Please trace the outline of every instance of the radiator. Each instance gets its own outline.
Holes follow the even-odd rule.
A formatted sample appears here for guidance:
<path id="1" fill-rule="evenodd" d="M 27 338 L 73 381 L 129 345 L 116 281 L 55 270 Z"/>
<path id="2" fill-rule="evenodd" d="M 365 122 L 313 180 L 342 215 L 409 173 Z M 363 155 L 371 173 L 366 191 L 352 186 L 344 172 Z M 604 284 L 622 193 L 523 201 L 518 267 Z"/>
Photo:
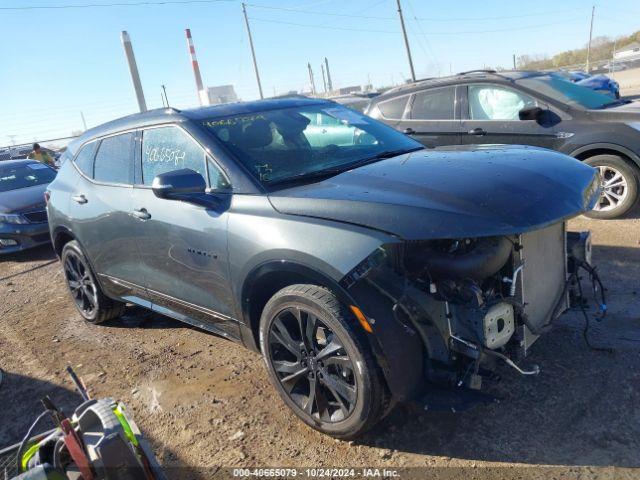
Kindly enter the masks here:
<path id="1" fill-rule="evenodd" d="M 531 325 L 535 327 L 543 326 L 550 321 L 556 304 L 561 302 L 556 310 L 556 318 L 569 307 L 568 293 L 563 294 L 567 276 L 566 239 L 565 224 L 561 222 L 548 227 L 521 235 L 520 240 L 522 248 L 519 252 L 520 262 L 525 262 L 520 276 L 518 294 Z M 537 338 L 526 326 L 523 333 L 524 347 L 525 352 Z"/>

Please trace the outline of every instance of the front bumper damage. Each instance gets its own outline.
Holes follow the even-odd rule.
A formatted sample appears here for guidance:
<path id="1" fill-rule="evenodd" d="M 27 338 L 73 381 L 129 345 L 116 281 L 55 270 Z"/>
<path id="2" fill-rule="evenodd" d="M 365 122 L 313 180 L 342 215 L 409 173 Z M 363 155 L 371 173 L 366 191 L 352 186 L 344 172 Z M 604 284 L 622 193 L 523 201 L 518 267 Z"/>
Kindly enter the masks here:
<path id="1" fill-rule="evenodd" d="M 480 390 L 499 362 L 507 364 L 523 375 L 535 375 L 541 370 L 535 365 L 523 366 L 533 344 L 542 335 L 551 330 L 554 321 L 572 305 L 581 302 L 575 283 L 578 265 L 591 263 L 589 232 L 566 232 L 564 221 L 530 232 L 497 237 L 401 242 L 382 246 L 342 279 L 341 284 L 358 304 L 373 327 L 372 343 L 392 393 L 400 400 L 414 399 L 428 382 Z"/>

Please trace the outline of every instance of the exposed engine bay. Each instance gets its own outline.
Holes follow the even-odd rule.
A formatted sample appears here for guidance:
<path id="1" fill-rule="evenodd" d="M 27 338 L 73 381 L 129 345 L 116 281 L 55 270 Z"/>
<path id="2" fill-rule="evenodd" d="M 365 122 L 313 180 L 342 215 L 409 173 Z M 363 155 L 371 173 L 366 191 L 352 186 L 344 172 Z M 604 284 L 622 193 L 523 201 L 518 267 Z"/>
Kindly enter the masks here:
<path id="1" fill-rule="evenodd" d="M 523 360 L 538 337 L 551 330 L 554 320 L 572 306 L 582 305 L 582 289 L 576 272 L 581 267 L 592 277 L 595 294 L 602 287 L 591 264 L 591 241 L 589 232 L 566 232 L 564 223 L 560 222 L 542 229 L 520 234 L 502 236 L 405 242 L 383 246 L 363 262 L 342 281 L 357 296 L 361 281 L 372 287 L 389 303 L 395 321 L 414 331 L 420 338 L 425 351 L 424 373 L 429 380 L 477 389 L 481 388 L 484 378 L 490 376 L 497 362 L 503 362 L 525 375 L 536 375 L 540 369 L 535 365 L 523 366 Z M 372 305 L 371 314 L 373 323 L 384 314 L 382 305 Z M 600 305 L 604 313 L 604 297 Z"/>

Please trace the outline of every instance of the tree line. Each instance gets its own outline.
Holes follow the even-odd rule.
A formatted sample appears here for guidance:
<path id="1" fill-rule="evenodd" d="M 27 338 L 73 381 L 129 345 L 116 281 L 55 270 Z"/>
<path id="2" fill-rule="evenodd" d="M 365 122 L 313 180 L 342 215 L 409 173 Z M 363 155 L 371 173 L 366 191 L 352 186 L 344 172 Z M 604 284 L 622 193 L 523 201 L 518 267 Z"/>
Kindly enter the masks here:
<path id="1" fill-rule="evenodd" d="M 517 68 L 525 70 L 556 69 L 565 66 L 572 66 L 586 63 L 587 53 L 587 44 L 582 48 L 564 51 L 550 57 L 546 55 L 533 55 L 527 54 L 518 56 L 516 60 Z M 626 46 L 635 42 L 640 42 L 640 30 L 629 35 L 620 37 L 615 39 L 605 36 L 599 36 L 592 39 L 590 58 L 590 62 L 595 62 L 612 59 L 614 51 L 620 51 Z"/>

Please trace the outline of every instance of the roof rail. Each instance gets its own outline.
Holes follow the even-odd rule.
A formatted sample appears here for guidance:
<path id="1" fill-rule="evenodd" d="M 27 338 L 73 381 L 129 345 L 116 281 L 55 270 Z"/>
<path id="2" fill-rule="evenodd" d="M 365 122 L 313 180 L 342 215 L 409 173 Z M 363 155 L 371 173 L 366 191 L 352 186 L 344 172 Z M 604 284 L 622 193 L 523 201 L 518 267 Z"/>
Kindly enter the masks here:
<path id="1" fill-rule="evenodd" d="M 475 69 L 473 70 L 459 72 L 458 75 L 463 75 L 473 73 L 489 73 L 494 74 L 498 72 L 496 70 L 488 69 Z"/>

